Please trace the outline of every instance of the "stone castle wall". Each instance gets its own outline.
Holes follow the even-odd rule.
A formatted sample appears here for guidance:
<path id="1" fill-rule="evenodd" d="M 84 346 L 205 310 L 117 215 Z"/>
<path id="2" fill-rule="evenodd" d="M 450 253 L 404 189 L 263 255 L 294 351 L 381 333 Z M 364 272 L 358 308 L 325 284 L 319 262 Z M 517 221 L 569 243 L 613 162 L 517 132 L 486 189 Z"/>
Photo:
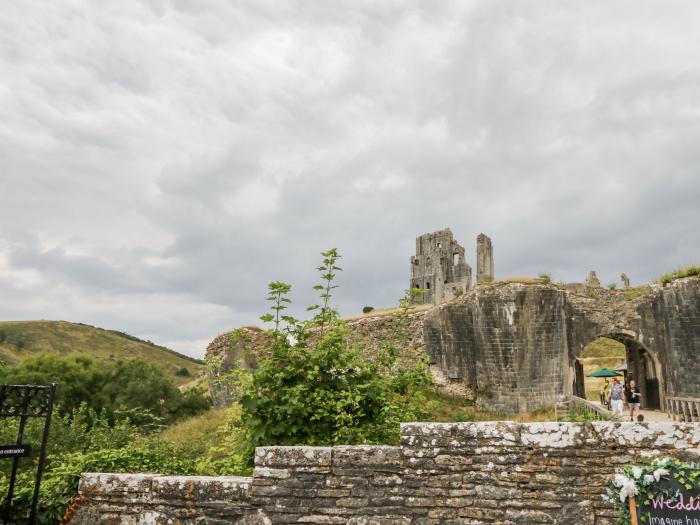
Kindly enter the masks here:
<path id="1" fill-rule="evenodd" d="M 626 291 L 599 289 L 589 296 L 571 292 L 553 285 L 508 283 L 479 286 L 457 300 L 436 307 L 426 314 L 424 329 L 426 349 L 432 361 L 450 378 L 470 385 L 477 393 L 477 403 L 481 408 L 508 413 L 526 412 L 554 403 L 576 391 L 574 364 L 585 346 L 600 336 L 610 337 L 625 343 L 629 356 L 648 355 L 654 361 L 661 405 L 668 396 L 700 397 L 700 362 L 696 358 L 700 353 L 700 278 L 695 277 L 675 281 L 665 286 L 651 286 L 637 297 L 629 298 Z M 631 369 L 632 377 L 644 386 L 645 377 L 636 377 Z"/>
<path id="2" fill-rule="evenodd" d="M 73 525 L 131 525 L 138 524 L 223 525 L 282 524 L 301 523 L 375 525 L 483 524 L 520 525 L 549 524 L 574 525 L 610 525 L 615 522 L 611 507 L 600 498 L 617 467 L 658 455 L 696 459 L 700 453 L 700 425 L 673 423 L 544 423 L 482 422 L 441 424 L 411 423 L 402 425 L 400 446 L 273 447 L 259 448 L 256 453 L 256 467 L 252 477 L 174 477 L 149 474 L 83 474 L 80 484 L 80 506 L 72 520 Z"/>

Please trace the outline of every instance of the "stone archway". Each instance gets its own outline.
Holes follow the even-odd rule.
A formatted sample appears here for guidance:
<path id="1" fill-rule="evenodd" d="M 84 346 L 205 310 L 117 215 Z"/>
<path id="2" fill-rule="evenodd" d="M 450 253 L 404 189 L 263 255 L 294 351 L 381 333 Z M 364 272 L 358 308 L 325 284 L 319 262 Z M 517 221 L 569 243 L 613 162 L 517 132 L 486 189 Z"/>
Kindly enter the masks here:
<path id="1" fill-rule="evenodd" d="M 678 280 L 664 286 L 649 286 L 631 294 L 627 291 L 598 289 L 593 293 L 576 292 L 552 285 L 505 282 L 479 286 L 454 301 L 427 312 L 424 325 L 424 336 L 428 355 L 449 377 L 459 379 L 477 392 L 477 405 L 489 410 L 511 413 L 526 412 L 555 403 L 574 393 L 576 385 L 576 361 L 586 344 L 601 336 L 611 337 L 624 342 L 637 375 L 644 378 L 644 387 L 658 391 L 658 406 L 664 407 L 669 397 L 700 397 L 700 336 L 700 278 L 693 277 Z"/>
<path id="2" fill-rule="evenodd" d="M 626 348 L 627 376 L 628 381 L 634 379 L 642 395 L 642 408 L 646 409 L 659 410 L 666 406 L 665 399 L 665 371 L 655 352 L 649 349 L 634 339 L 625 339 L 624 343 Z"/>
<path id="3" fill-rule="evenodd" d="M 665 372 L 662 365 L 655 352 L 637 340 L 631 331 L 622 330 L 618 332 L 601 334 L 592 340 L 603 338 L 611 339 L 623 344 L 625 348 L 625 354 L 624 361 L 628 367 L 621 382 L 626 383 L 630 380 L 634 380 L 642 395 L 642 409 L 661 410 L 665 405 Z M 580 356 L 576 356 L 573 363 L 574 373 L 572 391 L 573 395 L 585 398 L 585 380 L 581 365 Z"/>

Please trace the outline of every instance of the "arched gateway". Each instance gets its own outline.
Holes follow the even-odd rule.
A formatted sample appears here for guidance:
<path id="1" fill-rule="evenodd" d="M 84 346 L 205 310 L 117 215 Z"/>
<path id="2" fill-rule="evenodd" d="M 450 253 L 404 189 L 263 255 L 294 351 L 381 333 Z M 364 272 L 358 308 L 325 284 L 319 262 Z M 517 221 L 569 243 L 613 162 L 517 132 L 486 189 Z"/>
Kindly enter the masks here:
<path id="1" fill-rule="evenodd" d="M 427 313 L 424 328 L 426 347 L 431 359 L 449 378 L 469 384 L 477 393 L 477 403 L 481 408 L 511 413 L 525 412 L 556 403 L 561 397 L 581 392 L 583 376 L 576 363 L 584 347 L 600 336 L 618 340 L 625 345 L 629 374 L 642 390 L 644 405 L 649 408 L 664 407 L 668 397 L 700 397 L 700 277 L 676 280 L 666 286 L 654 285 L 639 291 L 598 289 L 593 293 L 574 292 L 553 285 L 510 283 L 497 283 L 477 287 L 455 301 L 437 307 Z"/>

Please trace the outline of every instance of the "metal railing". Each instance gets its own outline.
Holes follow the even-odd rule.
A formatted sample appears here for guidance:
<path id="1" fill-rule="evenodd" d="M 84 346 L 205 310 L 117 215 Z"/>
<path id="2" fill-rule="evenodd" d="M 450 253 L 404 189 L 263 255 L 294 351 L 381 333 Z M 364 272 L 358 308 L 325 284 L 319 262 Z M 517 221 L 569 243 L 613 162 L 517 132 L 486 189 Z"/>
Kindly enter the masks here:
<path id="1" fill-rule="evenodd" d="M 668 416 L 673 418 L 674 421 L 696 422 L 700 422 L 700 398 L 682 397 L 666 397 L 667 412 Z"/>

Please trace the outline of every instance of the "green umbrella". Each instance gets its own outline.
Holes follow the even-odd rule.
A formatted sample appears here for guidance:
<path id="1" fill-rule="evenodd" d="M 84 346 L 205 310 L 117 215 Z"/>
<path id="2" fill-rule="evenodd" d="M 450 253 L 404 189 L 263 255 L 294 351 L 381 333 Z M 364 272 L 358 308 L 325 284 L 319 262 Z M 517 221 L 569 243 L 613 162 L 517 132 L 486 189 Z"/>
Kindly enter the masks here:
<path id="1" fill-rule="evenodd" d="M 586 375 L 589 377 L 614 377 L 623 375 L 615 371 L 605 368 L 601 368 Z"/>

